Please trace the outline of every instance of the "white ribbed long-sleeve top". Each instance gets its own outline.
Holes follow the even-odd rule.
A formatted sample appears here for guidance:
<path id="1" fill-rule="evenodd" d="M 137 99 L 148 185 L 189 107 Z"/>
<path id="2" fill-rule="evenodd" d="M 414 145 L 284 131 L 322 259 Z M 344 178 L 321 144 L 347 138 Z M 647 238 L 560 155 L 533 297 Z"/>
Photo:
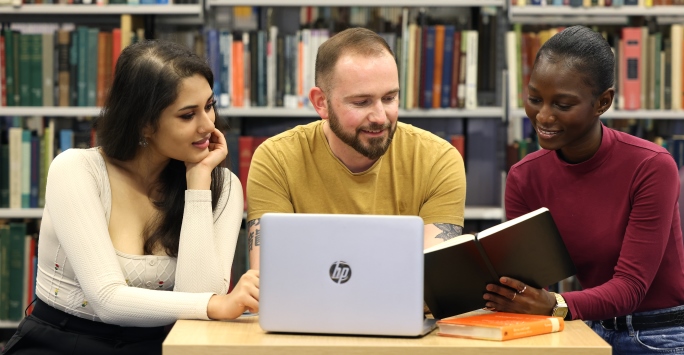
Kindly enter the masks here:
<path id="1" fill-rule="evenodd" d="M 58 155 L 51 164 L 48 175 L 45 204 L 38 245 L 37 296 L 49 305 L 70 314 L 97 321 L 124 326 L 146 327 L 167 325 L 178 319 L 207 319 L 207 304 L 212 294 L 226 294 L 229 287 L 231 268 L 243 212 L 243 197 L 241 184 L 235 175 L 226 170 L 223 190 L 214 212 L 211 207 L 211 192 L 207 190 L 186 190 L 178 257 L 125 254 L 114 249 L 108 231 L 108 226 L 111 208 L 111 193 L 105 161 L 97 148 L 86 149 L 70 149 Z"/>

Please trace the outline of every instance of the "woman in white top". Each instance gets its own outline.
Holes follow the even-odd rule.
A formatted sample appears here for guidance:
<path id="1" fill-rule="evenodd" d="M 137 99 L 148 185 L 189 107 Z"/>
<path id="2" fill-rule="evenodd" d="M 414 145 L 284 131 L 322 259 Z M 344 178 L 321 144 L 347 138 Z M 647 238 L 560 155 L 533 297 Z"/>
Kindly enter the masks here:
<path id="1" fill-rule="evenodd" d="M 37 300 L 32 314 L 24 319 L 5 349 L 5 354 L 49 353 L 72 354 L 144 354 L 161 353 L 161 344 L 166 334 L 163 328 L 179 319 L 229 319 L 239 317 L 245 310 L 258 311 L 258 272 L 253 270 L 244 275 L 229 294 L 231 267 L 243 212 L 243 189 L 236 176 L 223 167 L 228 151 L 222 131 L 224 127 L 215 110 L 212 73 L 205 61 L 183 46 L 169 42 L 145 41 L 123 49 L 116 65 L 114 80 L 106 103 L 95 125 L 99 148 L 67 150 L 56 157 L 49 169 L 45 206 L 40 232 L 38 253 Z"/>

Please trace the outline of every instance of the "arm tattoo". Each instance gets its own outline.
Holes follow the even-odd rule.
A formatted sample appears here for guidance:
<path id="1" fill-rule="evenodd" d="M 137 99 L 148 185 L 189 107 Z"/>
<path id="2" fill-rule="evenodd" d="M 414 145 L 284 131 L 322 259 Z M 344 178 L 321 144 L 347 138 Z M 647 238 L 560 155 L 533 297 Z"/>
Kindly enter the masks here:
<path id="1" fill-rule="evenodd" d="M 462 226 L 452 224 L 442 223 L 435 223 L 434 225 L 440 229 L 441 233 L 434 238 L 439 238 L 445 241 L 461 235 L 462 233 Z"/>
<path id="2" fill-rule="evenodd" d="M 250 251 L 255 247 L 260 245 L 260 229 L 257 229 L 254 231 L 249 232 L 248 236 L 248 240 L 249 250 Z M 247 223 L 247 227 L 248 231 L 253 226 L 259 226 L 260 224 L 260 219 L 255 219 L 253 220 L 252 220 Z"/>

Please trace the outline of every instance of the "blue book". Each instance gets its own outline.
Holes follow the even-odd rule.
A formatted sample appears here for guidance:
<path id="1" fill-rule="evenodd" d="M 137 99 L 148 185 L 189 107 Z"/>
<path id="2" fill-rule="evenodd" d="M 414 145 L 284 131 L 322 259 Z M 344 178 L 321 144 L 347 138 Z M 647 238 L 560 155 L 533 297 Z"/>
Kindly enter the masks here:
<path id="1" fill-rule="evenodd" d="M 573 7 L 582 7 L 583 5 L 583 0 L 570 0 L 570 6 Z"/>
<path id="2" fill-rule="evenodd" d="M 73 130 L 69 129 L 61 129 L 59 133 L 59 144 L 60 152 L 62 152 L 73 147 L 73 138 L 74 134 Z"/>
<path id="3" fill-rule="evenodd" d="M 563 0 L 553 0 L 552 6 L 553 5 L 558 6 L 562 6 L 563 4 Z"/>
<path id="4" fill-rule="evenodd" d="M 31 131 L 27 130 L 22 130 L 22 147 L 21 180 L 21 204 L 22 208 L 30 208 L 30 193 L 31 171 Z"/>
<path id="5" fill-rule="evenodd" d="M 532 5 L 541 5 L 541 0 L 531 0 L 530 3 Z"/>
<path id="6" fill-rule="evenodd" d="M 450 107 L 450 98 L 451 94 L 454 57 L 454 42 L 455 26 L 451 25 L 445 26 L 444 45 L 443 73 L 442 78 L 442 86 L 440 103 L 442 108 L 446 108 Z"/>
<path id="7" fill-rule="evenodd" d="M 36 135 L 32 135 L 30 140 L 31 148 L 30 171 L 30 188 L 29 203 L 29 207 L 34 208 L 38 207 L 39 184 L 40 154 L 40 138 Z"/>
<path id="8" fill-rule="evenodd" d="M 635 6 L 638 5 L 638 0 L 624 0 L 623 5 L 627 5 L 625 6 L 631 5 Z"/>
<path id="9" fill-rule="evenodd" d="M 78 34 L 77 54 L 77 88 L 78 106 L 85 107 L 88 103 L 87 85 L 88 81 L 88 36 L 88 28 L 84 26 L 79 26 L 76 30 Z"/>
<path id="10" fill-rule="evenodd" d="M 209 60 L 210 67 L 213 73 L 213 90 L 215 99 L 218 100 L 222 91 L 221 84 L 220 76 L 221 72 L 221 61 L 219 47 L 219 35 L 217 29 L 209 29 L 206 31 L 207 45 L 207 49 L 206 47 L 208 62 Z"/>
<path id="11" fill-rule="evenodd" d="M 424 89 L 423 94 L 424 99 L 422 108 L 432 108 L 433 96 L 434 69 L 435 45 L 435 26 L 430 26 L 426 28 L 426 32 L 424 48 L 424 54 L 423 61 L 424 71 L 422 76 Z"/>

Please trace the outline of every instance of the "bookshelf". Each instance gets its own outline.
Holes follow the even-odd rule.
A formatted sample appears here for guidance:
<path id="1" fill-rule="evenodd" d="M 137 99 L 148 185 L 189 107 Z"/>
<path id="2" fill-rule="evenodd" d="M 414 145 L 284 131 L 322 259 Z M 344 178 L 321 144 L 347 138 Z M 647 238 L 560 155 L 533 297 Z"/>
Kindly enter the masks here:
<path id="1" fill-rule="evenodd" d="M 17 328 L 20 322 L 18 321 L 10 321 L 0 320 L 0 329 L 13 329 Z"/>
<path id="2" fill-rule="evenodd" d="M 209 7 L 214 6 L 239 6 L 243 5 L 258 6 L 354 6 L 390 6 L 394 7 L 403 6 L 416 6 L 416 1 L 412 0 L 376 1 L 358 0 L 206 0 Z M 463 7 L 484 6 L 504 6 L 507 0 L 479 0 L 475 3 L 471 0 L 426 0 L 419 3 L 420 7 L 455 7 L 459 6 Z"/>
<path id="3" fill-rule="evenodd" d="M 601 119 L 631 119 L 635 118 L 639 119 L 653 119 L 676 120 L 684 120 L 684 111 L 660 110 L 610 110 L 601 115 Z M 510 116 L 525 117 L 526 114 L 523 108 L 512 108 L 509 113 Z"/>
<path id="4" fill-rule="evenodd" d="M 73 117 L 98 116 L 100 112 L 100 107 L 44 107 L 40 106 L 36 107 L 26 106 L 28 107 L 0 107 L 0 116 L 38 116 L 61 117 Z M 504 110 L 500 107 L 479 107 L 475 109 L 428 109 L 400 110 L 399 117 L 408 118 L 462 117 L 481 118 L 501 118 Z M 293 109 L 278 107 L 251 107 L 249 108 L 218 108 L 219 114 L 224 117 L 312 117 L 310 118 L 318 117 L 317 113 L 312 109 Z"/>
<path id="5" fill-rule="evenodd" d="M 19 7 L 9 6 L 0 6 L 0 15 L 86 15 L 118 15 L 122 14 L 141 15 L 194 15 L 199 16 L 202 12 L 202 8 L 201 4 L 184 4 L 162 5 L 112 5 L 98 6 L 76 5 L 46 4 L 25 4 Z"/>
<path id="6" fill-rule="evenodd" d="M 94 116 L 98 116 L 100 112 L 100 107 L 62 107 L 26 106 L 24 107 L 0 107 L 0 116 L 37 116 L 60 117 L 75 117 Z"/>
<path id="7" fill-rule="evenodd" d="M 20 219 L 33 219 L 42 218 L 43 208 L 24 208 L 16 209 L 4 208 L 0 208 L 0 219 L 11 219 L 15 218 Z"/>
<path id="8" fill-rule="evenodd" d="M 512 22 L 516 22 L 516 16 L 560 16 L 583 17 L 615 17 L 638 16 L 652 16 L 656 17 L 667 16 L 684 16 L 684 6 L 654 6 L 650 7 L 632 6 L 610 7 L 600 7 L 598 6 L 586 7 L 554 6 L 549 5 L 545 6 L 509 6 L 509 15 Z M 543 17 L 537 17 L 539 24 L 545 23 Z"/>

